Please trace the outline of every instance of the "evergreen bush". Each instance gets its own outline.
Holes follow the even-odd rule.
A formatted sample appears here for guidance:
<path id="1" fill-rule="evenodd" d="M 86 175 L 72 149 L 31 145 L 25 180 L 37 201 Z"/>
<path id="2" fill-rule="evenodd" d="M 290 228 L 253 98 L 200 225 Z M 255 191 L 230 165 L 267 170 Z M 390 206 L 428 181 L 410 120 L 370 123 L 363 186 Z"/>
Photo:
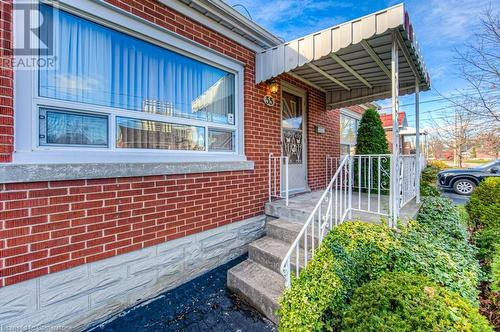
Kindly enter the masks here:
<path id="1" fill-rule="evenodd" d="M 389 153 L 388 145 L 380 117 L 377 111 L 373 109 L 367 109 L 363 115 L 360 121 L 357 136 L 356 154 L 385 154 Z"/>
<path id="2" fill-rule="evenodd" d="M 377 111 L 373 109 L 367 109 L 360 120 L 357 136 L 356 154 L 361 155 L 388 154 L 389 152 L 387 141 L 380 117 Z M 373 159 L 371 165 L 366 158 L 361 158 L 361 166 L 359 159 L 354 159 L 355 186 L 367 192 L 369 187 L 374 192 L 378 192 L 378 172 L 379 164 L 378 160 Z M 386 194 L 389 184 L 389 176 L 383 174 L 381 180 L 381 193 Z M 385 170 L 389 170 L 390 161 L 388 158 L 381 161 L 380 167 Z M 371 178 L 369 182 L 369 168 L 371 168 Z"/>

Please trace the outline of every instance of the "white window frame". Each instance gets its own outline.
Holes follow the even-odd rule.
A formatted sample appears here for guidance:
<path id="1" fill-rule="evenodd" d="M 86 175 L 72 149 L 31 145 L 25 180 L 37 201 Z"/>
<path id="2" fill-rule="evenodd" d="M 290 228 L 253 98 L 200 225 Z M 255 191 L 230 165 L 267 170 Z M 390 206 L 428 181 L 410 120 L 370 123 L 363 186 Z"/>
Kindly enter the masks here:
<path id="1" fill-rule="evenodd" d="M 224 70 L 235 75 L 235 124 L 233 125 L 168 116 L 68 101 L 52 99 L 38 96 L 38 70 L 16 70 L 14 74 L 15 139 L 14 163 L 70 163 L 159 162 L 224 161 L 241 161 L 246 160 L 244 152 L 244 105 L 243 101 L 244 77 L 244 63 L 224 55 L 131 14 L 104 3 L 90 0 L 59 0 L 59 7 L 73 14 L 183 55 Z M 117 116 L 205 127 L 205 151 L 138 149 L 116 148 L 116 120 Z M 108 147 L 40 146 L 39 141 L 39 108 L 48 108 L 103 115 L 108 115 Z M 209 128 L 235 131 L 235 151 L 208 151 L 208 132 Z M 14 21 L 14 34 L 19 34 L 23 32 Z"/>
<path id="2" fill-rule="evenodd" d="M 359 123 L 362 117 L 363 116 L 346 108 L 342 108 L 340 111 L 340 115 L 339 117 L 340 123 L 341 125 L 342 121 L 341 117 L 344 116 L 348 117 L 357 121 L 356 135 L 359 128 Z M 349 146 L 350 150 L 357 145 L 357 137 L 356 139 L 356 143 L 352 145 L 352 142 L 348 142 L 342 141 L 342 133 L 340 133 L 340 140 L 339 144 L 341 145 L 345 145 Z"/>

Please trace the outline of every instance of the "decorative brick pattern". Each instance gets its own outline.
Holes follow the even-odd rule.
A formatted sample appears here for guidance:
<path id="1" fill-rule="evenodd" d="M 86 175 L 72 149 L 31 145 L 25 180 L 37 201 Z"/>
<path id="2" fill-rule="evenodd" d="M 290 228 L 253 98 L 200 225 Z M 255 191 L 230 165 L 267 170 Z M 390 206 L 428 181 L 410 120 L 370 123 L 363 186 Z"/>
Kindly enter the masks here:
<path id="1" fill-rule="evenodd" d="M 151 246 L 262 214 L 268 194 L 268 156 L 270 152 L 279 155 L 281 151 L 280 100 L 272 107 L 265 106 L 262 99 L 267 93 L 265 85 L 255 85 L 255 56 L 253 52 L 155 1 L 129 1 L 107 0 L 112 4 L 238 60 L 244 62 L 245 155 L 256 164 L 254 171 L 243 171 L 144 177 L 6 184 L 0 184 L 0 287 Z M 327 154 L 339 156 L 339 111 L 326 111 L 324 94 L 283 74 L 281 78 L 307 91 L 308 113 L 308 176 L 311 189 L 320 189 L 325 183 L 325 158 Z M 6 89 L 0 88 L 0 103 L 2 107 L 0 118 L 0 161 L 9 162 L 12 157 L 12 73 L 4 69 L 0 73 L 0 86 L 5 83 Z M 2 13 L 10 8 L 12 1 L 0 0 Z M 315 134 L 315 125 L 326 127 L 326 134 Z M 10 35 L 10 24 L 3 26 L 1 36 Z M 10 21 L 10 17 L 3 14 L 2 21 Z"/>

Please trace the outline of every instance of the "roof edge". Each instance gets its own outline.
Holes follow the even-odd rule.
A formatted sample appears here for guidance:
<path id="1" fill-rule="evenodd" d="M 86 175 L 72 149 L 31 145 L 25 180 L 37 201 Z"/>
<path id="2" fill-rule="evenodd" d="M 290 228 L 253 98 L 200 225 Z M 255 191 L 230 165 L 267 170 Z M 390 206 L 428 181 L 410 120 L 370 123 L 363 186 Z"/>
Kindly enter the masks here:
<path id="1" fill-rule="evenodd" d="M 200 0 L 202 1 L 206 1 L 213 4 L 220 12 L 225 14 L 234 19 L 239 23 L 244 25 L 247 28 L 263 38 L 269 41 L 270 46 L 277 46 L 284 41 L 278 37 L 271 32 L 252 20 L 248 18 L 232 7 L 221 0 Z"/>
<path id="2" fill-rule="evenodd" d="M 256 23 L 250 20 L 244 16 L 235 9 L 219 0 L 159 0 L 159 2 L 173 9 L 195 21 L 219 33 L 249 49 L 257 53 L 274 46 L 278 45 L 283 41 Z"/>

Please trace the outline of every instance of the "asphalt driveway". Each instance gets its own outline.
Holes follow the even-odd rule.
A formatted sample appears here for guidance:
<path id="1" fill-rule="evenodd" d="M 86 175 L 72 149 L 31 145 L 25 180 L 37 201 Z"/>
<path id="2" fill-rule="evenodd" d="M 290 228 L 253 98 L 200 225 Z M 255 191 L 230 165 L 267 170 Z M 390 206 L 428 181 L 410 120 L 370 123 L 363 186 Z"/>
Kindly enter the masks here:
<path id="1" fill-rule="evenodd" d="M 455 204 L 460 205 L 465 205 L 468 201 L 470 198 L 470 196 L 463 195 L 459 195 L 457 194 L 452 190 L 441 189 L 440 191 L 442 196 L 451 199 Z"/>

